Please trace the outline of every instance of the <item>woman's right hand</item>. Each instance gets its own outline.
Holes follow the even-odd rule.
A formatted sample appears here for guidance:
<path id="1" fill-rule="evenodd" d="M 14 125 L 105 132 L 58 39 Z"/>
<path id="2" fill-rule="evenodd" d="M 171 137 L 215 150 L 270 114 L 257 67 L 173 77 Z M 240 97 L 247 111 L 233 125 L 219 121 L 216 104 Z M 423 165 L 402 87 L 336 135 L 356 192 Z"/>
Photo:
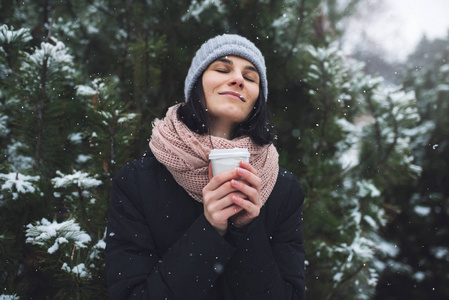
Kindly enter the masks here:
<path id="1" fill-rule="evenodd" d="M 237 175 L 237 170 L 232 170 L 220 173 L 212 177 L 212 171 L 210 163 L 209 166 L 209 182 L 203 189 L 204 214 L 209 223 L 216 229 L 219 234 L 223 236 L 226 233 L 228 225 L 228 219 L 232 216 L 243 210 L 243 208 L 233 203 L 232 196 L 236 196 L 246 198 L 246 196 L 236 190 L 231 184 L 231 179 L 237 179 L 241 176 Z"/>

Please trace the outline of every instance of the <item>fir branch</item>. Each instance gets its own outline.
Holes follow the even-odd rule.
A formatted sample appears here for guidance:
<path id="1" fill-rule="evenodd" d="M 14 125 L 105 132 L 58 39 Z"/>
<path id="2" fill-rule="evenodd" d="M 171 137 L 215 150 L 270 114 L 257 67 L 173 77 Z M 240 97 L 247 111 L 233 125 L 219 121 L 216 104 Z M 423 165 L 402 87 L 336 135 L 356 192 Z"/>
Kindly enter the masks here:
<path id="1" fill-rule="evenodd" d="M 56 8 L 55 8 L 52 13 L 52 15 L 50 19 L 50 23 L 47 36 L 46 38 L 46 42 L 54 42 L 51 37 L 52 35 L 52 30 L 53 26 L 54 18 L 56 12 Z"/>
<path id="2" fill-rule="evenodd" d="M 110 160 L 109 162 L 110 166 L 108 171 L 112 174 L 114 173 L 114 163 L 112 162 L 115 162 L 115 139 L 117 124 L 117 120 L 118 116 L 117 116 L 114 111 L 112 122 L 109 126 L 109 130 L 110 150 Z"/>
<path id="3" fill-rule="evenodd" d="M 390 108 L 389 113 L 391 117 L 393 125 L 394 138 L 392 143 L 391 143 L 387 149 L 385 154 L 380 161 L 378 165 L 378 170 L 382 170 L 386 164 L 388 160 L 396 146 L 399 136 L 398 124 L 395 116 L 393 113 L 394 104 L 393 104 L 390 96 L 387 97 L 388 104 L 389 102 Z"/>
<path id="4" fill-rule="evenodd" d="M 348 282 L 358 275 L 362 269 L 363 270 L 366 266 L 366 265 L 367 264 L 363 263 L 351 274 L 350 274 L 336 284 L 335 284 L 333 289 L 328 293 L 325 299 L 326 300 L 330 300 L 336 291 L 347 282 Z"/>
<path id="5" fill-rule="evenodd" d="M 48 58 L 46 55 L 44 58 L 42 70 L 41 75 L 41 86 L 40 97 L 36 106 L 37 112 L 37 129 L 36 144 L 34 160 L 33 167 L 33 171 L 38 174 L 40 163 L 41 152 L 43 129 L 44 115 L 44 111 L 47 94 L 46 96 L 47 75 L 48 65 Z"/>
<path id="6" fill-rule="evenodd" d="M 366 99 L 370 110 L 370 114 L 373 116 L 374 120 L 374 124 L 376 141 L 379 155 L 382 151 L 382 142 L 380 125 L 378 119 L 378 117 L 376 113 L 376 108 L 375 110 L 373 102 L 371 98 L 371 93 L 369 93 Z"/>
<path id="7" fill-rule="evenodd" d="M 299 41 L 299 40 L 303 26 L 305 13 L 305 4 L 306 0 L 302 0 L 300 5 L 299 12 L 299 22 L 296 28 L 295 34 L 289 51 L 285 57 L 283 64 L 285 67 L 288 64 Z"/>
<path id="8" fill-rule="evenodd" d="M 87 3 L 91 5 L 107 16 L 113 18 L 115 18 L 115 15 L 101 6 L 96 5 L 92 0 L 87 0 Z"/>
<path id="9" fill-rule="evenodd" d="M 320 126 L 320 137 L 318 145 L 319 145 L 317 151 L 320 155 L 323 150 L 325 137 L 327 122 L 328 124 L 329 106 L 329 95 L 328 74 L 324 65 L 324 61 L 320 61 L 321 72 L 322 70 L 321 77 L 321 87 L 323 91 L 322 96 L 320 98 L 324 107 L 324 115 L 322 120 L 322 124 Z"/>

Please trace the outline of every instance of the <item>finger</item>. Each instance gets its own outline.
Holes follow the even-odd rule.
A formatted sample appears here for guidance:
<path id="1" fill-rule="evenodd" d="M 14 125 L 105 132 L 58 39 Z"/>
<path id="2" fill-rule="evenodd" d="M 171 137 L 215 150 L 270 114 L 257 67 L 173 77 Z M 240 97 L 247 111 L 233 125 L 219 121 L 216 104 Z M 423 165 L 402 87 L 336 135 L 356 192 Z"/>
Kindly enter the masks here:
<path id="1" fill-rule="evenodd" d="M 245 181 L 250 184 L 249 185 L 254 187 L 255 189 L 259 191 L 261 186 L 261 180 L 258 176 L 246 169 L 241 168 L 237 168 L 237 173 L 240 177 L 244 179 L 245 180 L 240 182 L 244 182 Z"/>
<path id="2" fill-rule="evenodd" d="M 257 176 L 257 170 L 248 162 L 244 161 L 240 161 L 240 167 L 246 169 Z"/>
<path id="3" fill-rule="evenodd" d="M 234 195 L 243 199 L 248 200 L 248 199 L 247 195 L 246 195 L 242 193 L 237 191 L 238 192 L 234 192 L 230 194 L 230 196 Z"/>
<path id="4" fill-rule="evenodd" d="M 234 205 L 231 199 L 231 195 L 229 195 L 227 196 L 219 199 L 215 201 L 211 201 L 208 203 L 206 203 L 206 209 L 210 212 L 220 211 L 230 206 Z"/>
<path id="5" fill-rule="evenodd" d="M 254 218 L 258 216 L 260 211 L 260 208 L 253 203 L 237 196 L 233 195 L 231 198 L 232 202 L 236 205 L 240 207 L 244 210 L 245 210 L 249 218 Z"/>
<path id="6" fill-rule="evenodd" d="M 231 180 L 231 186 L 247 196 L 251 202 L 252 202 L 257 205 L 260 205 L 261 202 L 260 197 L 259 191 L 254 187 L 246 184 L 240 181 L 235 180 Z"/>
<path id="7" fill-rule="evenodd" d="M 239 176 L 237 173 L 237 169 L 233 169 L 235 170 L 231 170 L 220 173 L 212 177 L 210 181 L 206 186 L 207 191 L 208 190 L 214 190 L 221 186 L 224 183 L 231 180 L 232 179 L 238 178 Z"/>
<path id="8" fill-rule="evenodd" d="M 244 208 L 240 206 L 234 204 L 230 206 L 223 210 L 222 211 L 223 215 L 228 219 L 234 215 L 235 215 L 244 210 Z"/>
<path id="9" fill-rule="evenodd" d="M 214 211 L 208 212 L 208 216 L 209 214 L 214 225 L 215 224 L 222 224 L 222 223 L 227 221 L 230 217 L 238 213 L 243 210 L 243 207 L 237 205 L 231 202 L 231 205 L 223 209 Z"/>
<path id="10" fill-rule="evenodd" d="M 209 161 L 208 171 L 209 181 L 212 179 L 213 175 L 211 164 Z"/>
<path id="11" fill-rule="evenodd" d="M 214 190 L 210 190 L 203 193 L 205 202 L 214 201 L 219 201 L 234 192 L 237 192 L 238 190 L 232 186 L 231 181 L 227 181 Z"/>

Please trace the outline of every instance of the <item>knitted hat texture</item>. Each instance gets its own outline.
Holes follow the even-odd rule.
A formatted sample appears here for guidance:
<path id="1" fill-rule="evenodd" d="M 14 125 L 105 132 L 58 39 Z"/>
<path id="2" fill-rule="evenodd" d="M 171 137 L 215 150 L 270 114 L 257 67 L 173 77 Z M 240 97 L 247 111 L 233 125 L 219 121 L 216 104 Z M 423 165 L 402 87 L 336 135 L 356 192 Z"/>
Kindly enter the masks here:
<path id="1" fill-rule="evenodd" d="M 193 59 L 186 78 L 184 90 L 186 102 L 190 97 L 191 93 L 196 82 L 201 75 L 211 63 L 218 59 L 227 55 L 240 57 L 245 59 L 252 63 L 259 73 L 260 81 L 260 89 L 263 94 L 265 101 L 267 101 L 268 89 L 267 84 L 265 60 L 259 49 L 249 40 L 241 36 L 234 34 L 223 34 L 210 39 L 204 43 L 196 53 Z"/>

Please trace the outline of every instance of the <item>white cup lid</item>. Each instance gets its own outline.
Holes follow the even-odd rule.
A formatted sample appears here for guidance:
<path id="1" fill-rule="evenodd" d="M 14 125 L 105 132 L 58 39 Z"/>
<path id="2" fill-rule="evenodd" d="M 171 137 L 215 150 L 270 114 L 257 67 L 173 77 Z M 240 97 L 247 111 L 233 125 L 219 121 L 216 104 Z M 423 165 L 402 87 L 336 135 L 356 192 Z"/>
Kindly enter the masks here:
<path id="1" fill-rule="evenodd" d="M 233 157 L 250 157 L 250 154 L 247 148 L 234 148 L 232 149 L 212 149 L 209 155 L 209 160 L 218 159 Z"/>

